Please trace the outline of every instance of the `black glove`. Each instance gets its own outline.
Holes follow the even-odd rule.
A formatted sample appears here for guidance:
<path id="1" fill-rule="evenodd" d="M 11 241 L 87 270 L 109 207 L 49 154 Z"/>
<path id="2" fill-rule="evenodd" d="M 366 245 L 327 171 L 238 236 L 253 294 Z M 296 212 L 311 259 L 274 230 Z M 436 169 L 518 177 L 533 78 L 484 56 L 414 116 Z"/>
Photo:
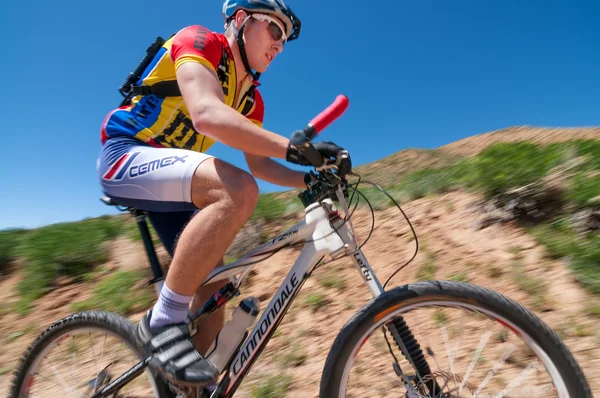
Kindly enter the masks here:
<path id="1" fill-rule="evenodd" d="M 293 133 L 287 148 L 286 157 L 286 161 L 297 164 L 302 165 L 309 165 L 313 164 L 310 160 L 306 158 L 305 153 L 306 151 L 311 152 L 309 155 L 314 155 L 314 150 L 310 148 L 311 144 L 309 139 L 304 131 L 297 131 Z M 314 162 L 318 162 L 318 156 L 313 159 L 310 159 Z"/>
<path id="2" fill-rule="evenodd" d="M 352 167 L 351 159 L 349 153 L 339 146 L 332 142 L 327 141 L 319 142 L 312 144 L 308 139 L 303 131 L 298 131 L 293 134 L 289 144 L 286 156 L 287 161 L 293 163 L 306 166 L 314 165 L 317 169 L 331 165 L 336 165 L 338 169 L 339 174 L 343 177 L 351 171 Z"/>
<path id="3" fill-rule="evenodd" d="M 321 158 L 314 162 L 309 161 L 310 155 L 306 152 L 311 151 L 310 147 L 302 148 L 298 148 L 291 144 L 288 147 L 286 158 L 287 161 L 293 163 L 305 166 L 314 165 L 312 166 L 318 167 L 326 163 L 326 160 L 335 159 L 339 153 L 343 151 L 344 149 L 331 142 L 318 142 L 312 145 Z"/>

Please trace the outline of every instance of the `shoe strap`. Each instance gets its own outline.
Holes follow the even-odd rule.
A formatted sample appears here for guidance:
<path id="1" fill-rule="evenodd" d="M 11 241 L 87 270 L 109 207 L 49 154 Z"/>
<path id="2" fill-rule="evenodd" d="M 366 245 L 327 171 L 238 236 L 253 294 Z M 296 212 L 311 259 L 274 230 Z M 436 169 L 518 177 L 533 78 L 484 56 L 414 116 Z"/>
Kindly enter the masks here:
<path id="1" fill-rule="evenodd" d="M 185 337 L 189 337 L 190 335 L 189 327 L 186 325 L 179 325 L 170 328 L 161 333 L 154 337 L 150 340 L 150 344 L 153 350 L 155 350 L 167 344 Z"/>
<path id="2" fill-rule="evenodd" d="M 155 356 L 161 364 L 165 364 L 174 360 L 183 354 L 189 352 L 189 351 L 194 352 L 195 350 L 194 344 L 189 340 L 182 340 L 165 350 L 161 352 L 156 354 Z"/>

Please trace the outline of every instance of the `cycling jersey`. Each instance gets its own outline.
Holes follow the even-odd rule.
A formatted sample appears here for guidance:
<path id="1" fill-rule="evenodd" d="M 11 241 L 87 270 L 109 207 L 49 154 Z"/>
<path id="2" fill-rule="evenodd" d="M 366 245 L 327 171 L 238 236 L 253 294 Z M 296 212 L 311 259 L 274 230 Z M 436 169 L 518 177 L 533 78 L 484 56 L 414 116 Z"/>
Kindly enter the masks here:
<path id="1" fill-rule="evenodd" d="M 161 81 L 176 79 L 176 69 L 186 62 L 197 62 L 215 71 L 222 87 L 225 104 L 232 107 L 262 128 L 264 112 L 264 104 L 257 87 L 259 83 L 247 77 L 244 81 L 238 96 L 236 96 L 237 80 L 234 58 L 225 35 L 213 32 L 199 25 L 192 25 L 181 30 L 168 40 L 164 44 L 136 84 L 151 85 Z M 114 110 L 107 115 L 102 126 L 101 137 L 102 144 L 110 137 L 130 136 L 156 147 L 182 148 L 204 153 L 215 141 L 195 130 L 188 111 L 182 97 L 159 97 L 151 93 L 150 95 L 138 95 L 132 98 L 131 104 Z"/>

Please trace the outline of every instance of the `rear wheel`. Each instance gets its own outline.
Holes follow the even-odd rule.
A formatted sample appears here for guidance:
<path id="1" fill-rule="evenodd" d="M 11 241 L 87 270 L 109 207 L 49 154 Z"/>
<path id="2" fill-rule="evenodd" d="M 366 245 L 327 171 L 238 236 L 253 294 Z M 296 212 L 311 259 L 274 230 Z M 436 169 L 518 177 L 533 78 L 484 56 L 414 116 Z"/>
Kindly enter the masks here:
<path id="1" fill-rule="evenodd" d="M 568 349 L 555 333 L 533 314 L 515 302 L 491 290 L 460 282 L 433 281 L 416 283 L 393 289 L 367 304 L 349 320 L 335 340 L 326 360 L 322 376 L 320 397 L 343 397 L 557 397 L 584 398 L 593 396 L 581 369 Z M 408 327 L 402 330 L 404 321 Z"/>
<path id="2" fill-rule="evenodd" d="M 49 326 L 32 344 L 22 357 L 15 373 L 10 396 L 15 398 L 28 397 L 88 397 L 131 368 L 143 358 L 142 350 L 137 346 L 134 331 L 134 325 L 126 319 L 116 314 L 98 311 L 90 311 L 75 314 L 62 319 Z M 114 397 L 169 397 L 173 395 L 159 377 L 155 378 L 148 368 L 142 374 L 123 387 Z"/>

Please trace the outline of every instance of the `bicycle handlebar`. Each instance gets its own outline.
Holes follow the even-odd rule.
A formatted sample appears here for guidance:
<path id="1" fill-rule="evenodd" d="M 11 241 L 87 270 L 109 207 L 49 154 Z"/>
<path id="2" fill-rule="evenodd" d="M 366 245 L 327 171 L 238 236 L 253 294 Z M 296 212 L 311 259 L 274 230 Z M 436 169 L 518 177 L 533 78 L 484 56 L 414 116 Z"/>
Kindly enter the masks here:
<path id="1" fill-rule="evenodd" d="M 347 109 L 349 102 L 348 98 L 344 95 L 338 95 L 332 104 L 331 104 L 311 120 L 305 129 L 306 135 L 310 141 L 311 140 L 335 120 L 342 115 L 343 112 Z"/>
<path id="2" fill-rule="evenodd" d="M 316 116 L 301 130 L 292 135 L 291 142 L 296 148 L 308 161 L 312 165 L 317 168 L 323 166 L 325 160 L 321 154 L 317 151 L 310 141 L 337 118 L 341 116 L 348 106 L 349 102 L 348 98 L 344 95 L 338 95 L 333 102 Z"/>

